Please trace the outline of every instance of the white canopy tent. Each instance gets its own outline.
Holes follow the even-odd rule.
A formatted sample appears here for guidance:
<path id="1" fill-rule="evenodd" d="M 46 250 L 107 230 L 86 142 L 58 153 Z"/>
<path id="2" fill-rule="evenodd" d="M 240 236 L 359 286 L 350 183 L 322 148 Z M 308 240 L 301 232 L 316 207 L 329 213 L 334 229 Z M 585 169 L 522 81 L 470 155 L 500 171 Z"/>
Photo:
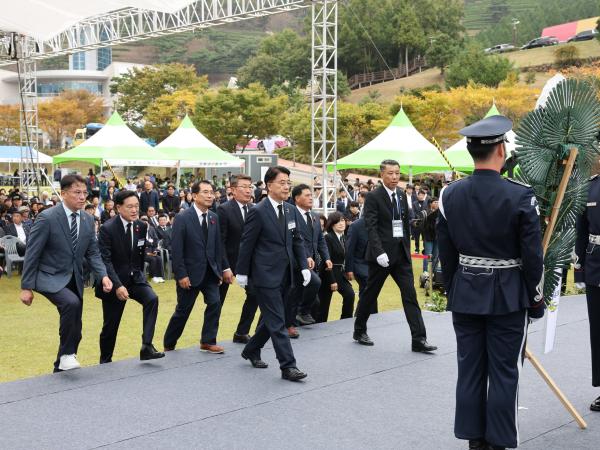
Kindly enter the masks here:
<path id="1" fill-rule="evenodd" d="M 0 163 L 16 163 L 18 164 L 21 160 L 23 155 L 26 154 L 35 161 L 39 161 L 40 164 L 52 164 L 52 157 L 41 152 L 35 150 L 31 150 L 23 148 L 19 146 L 0 146 Z M 30 150 L 33 153 L 29 154 Z"/>

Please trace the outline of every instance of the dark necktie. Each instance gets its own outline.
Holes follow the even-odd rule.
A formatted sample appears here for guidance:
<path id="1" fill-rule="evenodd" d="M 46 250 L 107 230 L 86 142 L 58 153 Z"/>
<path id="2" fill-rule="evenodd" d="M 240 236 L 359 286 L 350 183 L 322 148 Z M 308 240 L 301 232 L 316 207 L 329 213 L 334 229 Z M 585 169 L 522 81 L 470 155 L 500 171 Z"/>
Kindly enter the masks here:
<path id="1" fill-rule="evenodd" d="M 126 237 L 127 245 L 128 252 L 131 252 L 132 246 L 132 231 L 131 227 L 132 225 L 130 221 L 127 225 L 126 234 L 125 232 Z"/>
<path id="2" fill-rule="evenodd" d="M 278 218 L 280 226 L 284 231 L 284 235 L 285 233 L 285 219 L 283 211 L 283 207 L 280 203 L 278 206 Z"/>
<path id="3" fill-rule="evenodd" d="M 202 216 L 202 228 L 204 240 L 206 243 L 208 240 L 208 230 L 207 217 L 207 213 L 203 213 Z"/>
<path id="4" fill-rule="evenodd" d="M 248 207 L 249 206 L 245 205 L 243 207 L 243 221 L 245 222 L 248 212 Z"/>
<path id="5" fill-rule="evenodd" d="M 392 200 L 392 204 L 393 220 L 397 220 L 401 217 L 400 216 L 398 209 L 398 205 L 396 199 L 396 194 L 394 193 L 393 192 L 391 196 Z"/>
<path id="6" fill-rule="evenodd" d="M 312 233 L 313 229 L 314 230 L 312 218 L 310 212 L 305 212 L 307 219 L 307 224 Z"/>
<path id="7" fill-rule="evenodd" d="M 74 252 L 76 251 L 78 237 L 77 228 L 77 213 L 72 212 L 71 215 L 70 233 L 71 237 L 73 253 Z"/>

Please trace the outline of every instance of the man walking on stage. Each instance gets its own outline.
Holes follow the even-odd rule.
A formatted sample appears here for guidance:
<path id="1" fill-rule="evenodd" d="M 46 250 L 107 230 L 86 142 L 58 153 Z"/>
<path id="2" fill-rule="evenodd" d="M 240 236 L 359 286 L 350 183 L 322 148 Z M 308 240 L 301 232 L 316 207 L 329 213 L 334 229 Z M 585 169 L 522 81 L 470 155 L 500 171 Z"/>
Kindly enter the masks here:
<path id="1" fill-rule="evenodd" d="M 380 174 L 383 184 L 368 195 L 365 201 L 364 218 L 369 237 L 365 258 L 369 264 L 367 285 L 357 307 L 353 338 L 360 344 L 370 346 L 375 345 L 367 333 L 367 321 L 373 309 L 385 281 L 390 274 L 400 290 L 404 309 L 412 338 L 412 352 L 432 352 L 438 348 L 427 343 L 426 330 L 416 295 L 410 251 L 409 214 L 407 199 L 405 193 L 397 187 L 400 174 L 398 161 L 384 160 L 380 166 Z"/>
<path id="2" fill-rule="evenodd" d="M 80 175 L 67 175 L 60 180 L 62 203 L 45 210 L 37 216 L 28 238 L 22 277 L 20 300 L 29 307 L 34 299 L 33 291 L 39 292 L 55 305 L 60 315 L 60 343 L 57 358 L 54 364 L 54 372 L 76 369 L 80 367 L 77 357 L 78 346 L 81 340 L 83 291 L 84 284 L 83 261 L 86 260 L 96 279 L 100 281 L 103 291 L 110 292 L 113 286 L 101 258 L 96 240 L 94 218 L 83 212 L 87 195 L 86 181 Z"/>
<path id="3" fill-rule="evenodd" d="M 298 381 L 308 376 L 297 368 L 288 332 L 285 326 L 285 310 L 284 299 L 293 282 L 301 282 L 305 287 L 310 281 L 311 275 L 309 270 L 302 237 L 298 230 L 292 205 L 286 203 L 290 190 L 289 171 L 286 167 L 276 166 L 268 169 L 264 180 L 268 190 L 268 197 L 259 203 L 250 211 L 244 228 L 237 265 L 237 273 L 236 278 L 240 286 L 253 288 L 262 314 L 262 319 L 258 326 L 254 335 L 246 345 L 242 353 L 242 357 L 249 360 L 254 368 L 264 368 L 268 366 L 261 358 L 261 350 L 270 337 L 281 367 L 283 380 Z M 303 281 L 294 279 L 294 265 L 300 269 Z"/>
<path id="4" fill-rule="evenodd" d="M 536 198 L 530 187 L 499 176 L 505 161 L 505 135 L 512 127 L 512 122 L 504 116 L 492 116 L 459 131 L 467 139 L 467 148 L 475 163 L 475 170 L 472 176 L 450 184 L 441 191 L 439 201 L 439 217 L 437 227 L 439 251 L 448 301 L 448 309 L 452 314 L 457 343 L 458 375 L 456 391 L 455 437 L 469 441 L 469 449 L 499 449 L 518 447 L 517 403 L 519 378 L 529 318 L 542 318 L 545 307 L 542 297 L 543 254 L 540 221 Z"/>
<path id="5" fill-rule="evenodd" d="M 148 224 L 139 220 L 139 199 L 134 191 L 124 190 L 118 192 L 115 197 L 115 203 L 118 214 L 100 227 L 98 241 L 101 254 L 109 276 L 113 284 L 113 290 L 108 293 L 102 291 L 99 286 L 96 286 L 96 296 L 102 300 L 104 322 L 100 337 L 100 364 L 111 362 L 121 319 L 127 300 L 133 299 L 143 306 L 143 322 L 142 345 L 140 352 L 140 360 L 149 360 L 165 357 L 164 353 L 157 351 L 152 343 L 158 311 L 158 298 L 148 283 L 144 271 L 144 259 Z"/>

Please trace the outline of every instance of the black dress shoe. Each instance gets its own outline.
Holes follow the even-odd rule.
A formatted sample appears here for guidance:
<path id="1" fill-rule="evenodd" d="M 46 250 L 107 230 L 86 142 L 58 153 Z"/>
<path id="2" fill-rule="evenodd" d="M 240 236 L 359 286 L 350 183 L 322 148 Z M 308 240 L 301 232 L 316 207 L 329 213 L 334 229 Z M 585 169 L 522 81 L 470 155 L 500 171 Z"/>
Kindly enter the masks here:
<path id="1" fill-rule="evenodd" d="M 483 439 L 472 439 L 474 440 L 469 440 L 469 450 L 487 450 L 488 446 L 487 442 Z"/>
<path id="2" fill-rule="evenodd" d="M 359 344 L 367 346 L 372 346 L 375 344 L 374 343 L 366 333 L 353 332 L 353 339 L 359 343 Z"/>
<path id="3" fill-rule="evenodd" d="M 428 344 L 426 340 L 421 340 L 423 341 L 413 341 L 412 344 L 412 351 L 415 352 L 421 352 L 425 353 L 432 352 L 436 350 L 437 350 L 437 346 L 432 345 Z"/>
<path id="4" fill-rule="evenodd" d="M 591 411 L 600 412 L 600 397 L 599 397 L 590 405 L 590 409 Z"/>
<path id="5" fill-rule="evenodd" d="M 141 349 L 140 352 L 140 360 L 144 361 L 145 360 L 149 360 L 162 358 L 166 355 L 164 354 L 166 353 L 160 352 L 151 344 L 144 344 Z"/>
<path id="6" fill-rule="evenodd" d="M 298 315 L 297 314 L 296 319 L 301 326 L 311 325 L 317 322 L 316 321 L 310 314 L 304 314 L 302 315 Z"/>
<path id="7" fill-rule="evenodd" d="M 501 446 L 497 446 L 489 444 L 488 443 L 487 447 L 484 447 L 484 449 L 489 450 L 506 450 L 506 447 Z"/>
<path id="8" fill-rule="evenodd" d="M 250 340 L 250 335 L 243 335 L 235 333 L 234 332 L 233 339 L 233 343 L 247 344 Z"/>
<path id="9" fill-rule="evenodd" d="M 282 379 L 288 380 L 291 381 L 298 381 L 307 377 L 307 374 L 303 372 L 294 367 L 290 368 L 288 368 L 282 369 Z"/>
<path id="10" fill-rule="evenodd" d="M 254 368 L 256 368 L 263 369 L 268 368 L 268 364 L 260 359 L 260 358 L 251 357 L 242 352 L 241 355 L 243 359 L 248 360 L 249 360 Z"/>

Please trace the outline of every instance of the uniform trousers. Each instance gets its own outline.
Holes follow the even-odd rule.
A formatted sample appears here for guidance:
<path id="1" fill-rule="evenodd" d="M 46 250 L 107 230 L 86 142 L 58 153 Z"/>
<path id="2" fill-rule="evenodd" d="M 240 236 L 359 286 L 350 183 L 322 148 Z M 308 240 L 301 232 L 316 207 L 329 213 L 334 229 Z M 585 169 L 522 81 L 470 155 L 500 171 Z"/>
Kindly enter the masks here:
<path id="1" fill-rule="evenodd" d="M 59 331 L 60 342 L 56 360 L 54 363 L 54 372 L 59 372 L 58 368 L 61 355 L 67 355 L 76 354 L 82 337 L 82 308 L 83 298 L 79 296 L 74 274 L 67 285 L 59 291 L 55 293 L 39 292 L 43 295 L 56 306 L 60 316 Z"/>
<path id="2" fill-rule="evenodd" d="M 221 309 L 221 304 L 219 296 L 219 280 L 209 267 L 207 268 L 205 276 L 201 284 L 187 289 L 182 289 L 177 283 L 177 303 L 175 311 L 172 316 L 165 332 L 164 339 L 164 348 L 175 348 L 177 342 L 183 332 L 186 323 L 192 310 L 199 293 L 203 293 L 204 301 L 206 305 L 200 343 L 206 344 L 216 344 L 216 340 Z"/>
<path id="3" fill-rule="evenodd" d="M 246 298 L 242 307 L 240 319 L 235 332 L 238 335 L 248 335 L 250 332 L 251 326 L 254 320 L 258 306 L 255 293 L 253 289 L 246 287 Z M 219 290 L 221 305 L 223 305 L 230 285 L 227 283 L 222 283 Z"/>
<path id="4" fill-rule="evenodd" d="M 586 285 L 586 292 L 590 331 L 591 354 L 592 362 L 592 384 L 595 388 L 600 386 L 600 287 L 590 285 Z"/>
<path id="5" fill-rule="evenodd" d="M 458 376 L 456 389 L 455 436 L 460 439 L 470 440 L 483 438 L 491 445 L 513 448 L 517 447 L 519 442 L 517 415 L 518 387 L 526 336 L 528 318 L 526 309 L 503 315 L 479 315 L 456 313 L 452 314 L 457 343 Z"/>
<path id="6" fill-rule="evenodd" d="M 293 351 L 288 332 L 285 326 L 285 307 L 284 300 L 290 288 L 288 270 L 279 287 L 275 288 L 254 287 L 258 304 L 261 312 L 261 318 L 255 333 L 246 345 L 244 349 L 244 354 L 256 358 L 260 359 L 261 355 L 261 350 L 270 337 L 281 369 L 296 367 L 296 362 Z"/>
<path id="7" fill-rule="evenodd" d="M 359 287 L 358 301 L 360 302 L 360 299 L 364 296 L 364 292 L 366 288 L 367 284 L 368 277 L 366 276 L 358 275 L 355 271 L 354 276 Z M 371 314 L 377 314 L 378 312 L 378 303 L 376 298 L 375 301 L 372 305 L 371 312 Z"/>
<path id="8" fill-rule="evenodd" d="M 285 299 L 286 309 L 286 327 L 298 326 L 299 324 L 295 317 L 299 314 L 302 315 L 310 314 L 313 305 L 317 300 L 317 295 L 322 282 L 320 278 L 315 271 L 311 270 L 310 271 L 311 278 L 308 285 L 304 286 L 299 283 L 290 289 Z M 297 272 L 298 279 L 302 279 L 301 273 Z"/>
<path id="9" fill-rule="evenodd" d="M 121 320 L 127 301 L 122 301 L 118 299 L 115 293 L 105 294 L 101 300 L 102 304 L 104 321 L 99 340 L 100 346 L 100 363 L 107 363 L 111 362 L 116 342 L 117 335 Z M 149 285 L 145 284 L 132 284 L 125 286 L 128 291 L 130 299 L 134 300 L 143 306 L 143 323 L 142 344 L 152 344 L 155 328 L 159 304 L 158 297 Z"/>

